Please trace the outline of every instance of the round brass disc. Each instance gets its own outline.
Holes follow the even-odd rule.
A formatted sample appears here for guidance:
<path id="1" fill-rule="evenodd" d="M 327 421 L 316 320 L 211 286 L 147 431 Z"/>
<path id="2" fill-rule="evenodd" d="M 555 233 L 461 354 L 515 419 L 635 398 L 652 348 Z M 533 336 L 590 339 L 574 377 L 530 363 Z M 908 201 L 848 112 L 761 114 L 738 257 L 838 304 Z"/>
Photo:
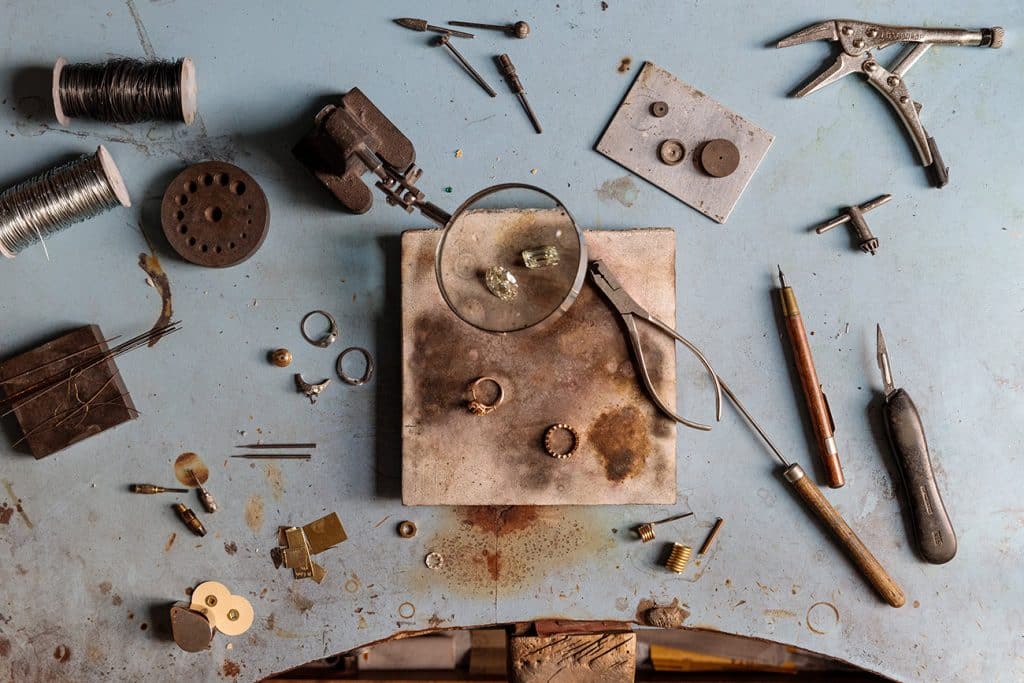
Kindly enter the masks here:
<path id="1" fill-rule="evenodd" d="M 705 144 L 701 152 L 701 164 L 706 173 L 714 177 L 724 177 L 730 175 L 737 169 L 740 159 L 740 154 L 736 145 L 726 139 L 714 139 Z"/>
<path id="2" fill-rule="evenodd" d="M 207 161 L 187 167 L 169 184 L 162 201 L 161 218 L 163 231 L 174 250 L 187 261 L 206 267 L 228 267 L 246 260 L 256 252 L 263 242 L 269 225 L 269 207 L 264 193 L 256 181 L 246 172 L 234 165 L 217 161 Z"/>

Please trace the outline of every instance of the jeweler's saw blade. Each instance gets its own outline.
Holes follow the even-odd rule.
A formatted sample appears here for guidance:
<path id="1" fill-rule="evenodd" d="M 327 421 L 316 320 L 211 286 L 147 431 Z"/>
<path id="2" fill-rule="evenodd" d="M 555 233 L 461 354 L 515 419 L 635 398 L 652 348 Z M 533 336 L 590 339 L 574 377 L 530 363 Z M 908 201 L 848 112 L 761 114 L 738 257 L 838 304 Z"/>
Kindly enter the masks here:
<path id="1" fill-rule="evenodd" d="M 646 62 L 596 146 L 597 151 L 719 223 L 725 222 L 774 140 L 774 136 L 651 62 Z M 717 178 L 705 173 L 698 160 L 702 144 L 718 138 L 729 140 L 740 150 L 739 165 L 733 173 L 725 177 Z M 659 160 L 658 147 L 666 139 L 679 139 L 687 148 L 682 164 L 668 165 Z M 651 106 L 655 101 L 668 104 L 668 113 L 661 118 L 651 114 Z"/>

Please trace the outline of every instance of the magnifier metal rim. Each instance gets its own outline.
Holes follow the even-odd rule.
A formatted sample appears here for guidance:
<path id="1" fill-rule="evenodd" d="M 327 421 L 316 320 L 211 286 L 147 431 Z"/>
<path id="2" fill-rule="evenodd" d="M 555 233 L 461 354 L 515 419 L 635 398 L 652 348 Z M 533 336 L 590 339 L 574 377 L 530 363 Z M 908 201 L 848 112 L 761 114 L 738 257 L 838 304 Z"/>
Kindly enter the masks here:
<path id="1" fill-rule="evenodd" d="M 446 223 L 435 251 L 435 275 L 440 292 L 449 309 L 459 318 L 471 326 L 489 333 L 502 334 L 541 329 L 555 322 L 565 313 L 575 300 L 582 288 L 585 279 L 588 259 L 585 239 L 582 231 L 570 211 L 556 196 L 537 186 L 521 183 L 504 183 L 487 187 L 473 194 L 459 206 Z M 522 189 L 535 191 L 549 198 L 564 210 L 575 230 L 580 247 L 578 268 L 572 286 L 558 306 L 553 309 L 545 317 L 533 324 L 510 330 L 492 329 L 480 325 L 468 319 L 457 310 L 448 294 L 442 277 L 440 257 L 448 236 L 449 230 L 458 218 L 462 216 L 469 207 L 481 198 L 508 189 Z"/>

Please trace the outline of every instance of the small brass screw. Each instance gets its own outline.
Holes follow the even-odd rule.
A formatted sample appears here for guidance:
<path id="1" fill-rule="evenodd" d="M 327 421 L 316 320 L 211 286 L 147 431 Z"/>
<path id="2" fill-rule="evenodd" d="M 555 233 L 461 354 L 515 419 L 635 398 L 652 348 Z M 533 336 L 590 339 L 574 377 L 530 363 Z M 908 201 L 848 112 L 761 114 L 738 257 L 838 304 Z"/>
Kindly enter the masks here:
<path id="1" fill-rule="evenodd" d="M 239 612 L 235 609 L 230 609 L 227 614 L 227 618 L 231 621 L 237 621 L 239 618 Z"/>
<path id="2" fill-rule="evenodd" d="M 210 595 L 206 597 L 205 601 L 208 606 L 212 607 L 216 606 L 217 602 L 218 602 L 216 596 Z"/>

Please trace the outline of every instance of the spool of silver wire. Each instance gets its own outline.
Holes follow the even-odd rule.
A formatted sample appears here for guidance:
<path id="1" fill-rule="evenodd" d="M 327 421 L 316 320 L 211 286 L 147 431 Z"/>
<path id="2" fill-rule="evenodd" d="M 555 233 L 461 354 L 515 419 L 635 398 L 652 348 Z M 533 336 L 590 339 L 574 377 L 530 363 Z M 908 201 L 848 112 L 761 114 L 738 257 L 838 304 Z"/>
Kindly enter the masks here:
<path id="1" fill-rule="evenodd" d="M 131 206 L 130 198 L 120 173 L 110 154 L 103 146 L 99 146 L 96 153 L 53 168 L 26 180 L 0 193 L 0 254 L 12 259 L 22 250 L 74 224 L 95 216 L 119 205 Z"/>
<path id="2" fill-rule="evenodd" d="M 70 64 L 61 56 L 54 64 L 52 90 L 55 114 L 61 125 L 68 125 L 70 118 L 83 117 L 114 123 L 132 123 L 155 120 L 181 121 L 190 125 L 195 118 L 197 89 L 194 63 L 189 57 L 175 61 L 142 61 L 130 59 L 118 59 L 99 64 Z"/>

